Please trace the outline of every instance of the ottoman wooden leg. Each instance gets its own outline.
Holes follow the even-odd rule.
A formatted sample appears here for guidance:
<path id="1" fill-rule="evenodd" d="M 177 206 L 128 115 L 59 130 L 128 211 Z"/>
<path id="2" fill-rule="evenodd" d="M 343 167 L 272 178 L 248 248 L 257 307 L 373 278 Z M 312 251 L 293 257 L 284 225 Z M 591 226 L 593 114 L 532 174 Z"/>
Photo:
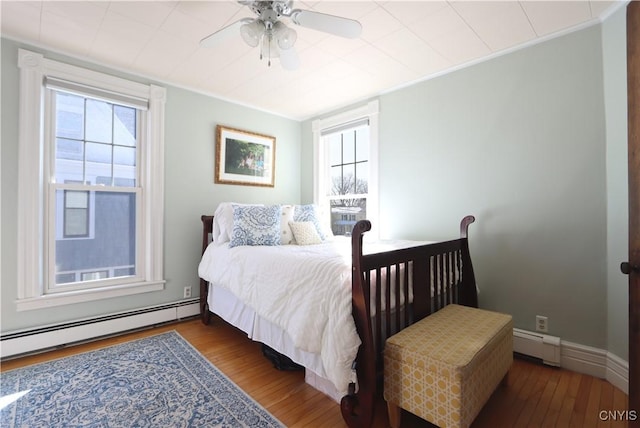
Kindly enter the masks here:
<path id="1" fill-rule="evenodd" d="M 387 401 L 387 405 L 389 420 L 391 428 L 399 428 L 401 423 L 401 413 L 402 409 L 394 403 Z"/>

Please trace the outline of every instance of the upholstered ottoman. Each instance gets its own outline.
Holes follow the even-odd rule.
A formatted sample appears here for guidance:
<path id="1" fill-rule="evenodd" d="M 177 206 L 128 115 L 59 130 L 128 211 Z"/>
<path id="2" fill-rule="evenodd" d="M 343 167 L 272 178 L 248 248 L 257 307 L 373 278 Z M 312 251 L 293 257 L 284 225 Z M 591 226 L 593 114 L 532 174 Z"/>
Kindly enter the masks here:
<path id="1" fill-rule="evenodd" d="M 400 407 L 442 428 L 457 427 L 469 427 L 493 392 L 508 372 L 513 361 L 513 346 L 512 317 L 508 315 L 459 305 L 451 304 L 387 339 L 384 351 L 384 397 L 388 405 L 391 427 L 398 427 L 400 423 Z"/>

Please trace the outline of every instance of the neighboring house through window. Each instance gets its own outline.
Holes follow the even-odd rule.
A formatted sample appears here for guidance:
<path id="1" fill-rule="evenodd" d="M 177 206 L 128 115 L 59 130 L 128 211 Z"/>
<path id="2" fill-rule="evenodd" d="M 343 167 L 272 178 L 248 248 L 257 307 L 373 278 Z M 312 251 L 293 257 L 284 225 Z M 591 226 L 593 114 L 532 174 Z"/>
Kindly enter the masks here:
<path id="1" fill-rule="evenodd" d="M 152 85 L 146 85 L 50 60 L 37 53 L 19 50 L 20 80 L 19 218 L 18 285 L 18 311 L 159 290 L 164 287 L 162 258 L 163 190 L 163 138 L 165 89 Z"/>
<path id="2" fill-rule="evenodd" d="M 314 167 L 314 202 L 320 206 L 326 222 L 330 222 L 331 229 L 335 235 L 350 235 L 354 225 L 358 220 L 367 219 L 377 226 L 378 212 L 378 188 L 377 175 L 378 153 L 378 101 L 373 101 L 362 107 L 329 118 L 313 121 L 315 169 Z"/>

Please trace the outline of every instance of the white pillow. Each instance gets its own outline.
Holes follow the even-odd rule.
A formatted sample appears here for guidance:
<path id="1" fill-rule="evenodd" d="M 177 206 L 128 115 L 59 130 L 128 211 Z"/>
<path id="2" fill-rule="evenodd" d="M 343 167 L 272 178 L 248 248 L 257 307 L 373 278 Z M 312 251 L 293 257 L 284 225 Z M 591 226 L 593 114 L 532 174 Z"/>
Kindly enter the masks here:
<path id="1" fill-rule="evenodd" d="M 303 222 L 290 222 L 289 225 L 292 231 L 296 241 L 297 245 L 308 245 L 321 244 L 322 240 L 318 234 L 316 227 L 313 222 L 309 221 L 305 221 Z"/>
<path id="2" fill-rule="evenodd" d="M 229 247 L 244 246 L 271 246 L 280 245 L 281 217 L 281 208 L 279 205 L 267 206 L 243 206 L 235 205 L 233 209 L 234 223 Z"/>
<path id="3" fill-rule="evenodd" d="M 222 244 L 230 241 L 234 223 L 233 208 L 235 206 L 264 206 L 261 204 L 243 204 L 232 202 L 221 202 L 214 213 L 214 217 L 212 231 L 212 237 L 214 244 Z"/>

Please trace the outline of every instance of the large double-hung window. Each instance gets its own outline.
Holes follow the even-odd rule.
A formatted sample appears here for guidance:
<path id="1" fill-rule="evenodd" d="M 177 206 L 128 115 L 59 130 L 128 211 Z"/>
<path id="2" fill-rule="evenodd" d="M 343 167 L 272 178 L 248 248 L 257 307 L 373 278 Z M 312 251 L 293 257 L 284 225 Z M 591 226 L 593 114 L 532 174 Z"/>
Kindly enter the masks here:
<path id="1" fill-rule="evenodd" d="M 377 124 L 378 102 L 371 102 L 364 107 L 325 119 L 313 122 L 315 154 L 314 197 L 316 203 L 322 207 L 326 222 L 330 223 L 334 235 L 350 235 L 354 225 L 358 220 L 367 219 L 376 224 L 377 220 Z"/>
<path id="2" fill-rule="evenodd" d="M 74 289 L 101 287 L 108 283 L 126 283 L 137 276 L 139 264 L 136 259 L 139 237 L 138 213 L 142 190 L 139 179 L 138 156 L 140 150 L 139 125 L 147 106 L 130 106 L 103 98 L 94 98 L 68 85 L 47 84 L 47 95 L 51 98 L 50 123 L 47 145 L 53 149 L 49 182 L 48 215 L 54 221 L 48 232 L 48 251 L 52 272 L 47 281 L 47 292 L 51 293 Z"/>
<path id="3" fill-rule="evenodd" d="M 36 53 L 20 50 L 19 66 L 21 70 L 20 149 L 19 190 L 24 197 L 19 201 L 19 253 L 18 310 L 25 310 L 139 293 L 162 289 L 163 127 L 165 90 L 160 87 L 142 84 L 49 60 Z"/>

